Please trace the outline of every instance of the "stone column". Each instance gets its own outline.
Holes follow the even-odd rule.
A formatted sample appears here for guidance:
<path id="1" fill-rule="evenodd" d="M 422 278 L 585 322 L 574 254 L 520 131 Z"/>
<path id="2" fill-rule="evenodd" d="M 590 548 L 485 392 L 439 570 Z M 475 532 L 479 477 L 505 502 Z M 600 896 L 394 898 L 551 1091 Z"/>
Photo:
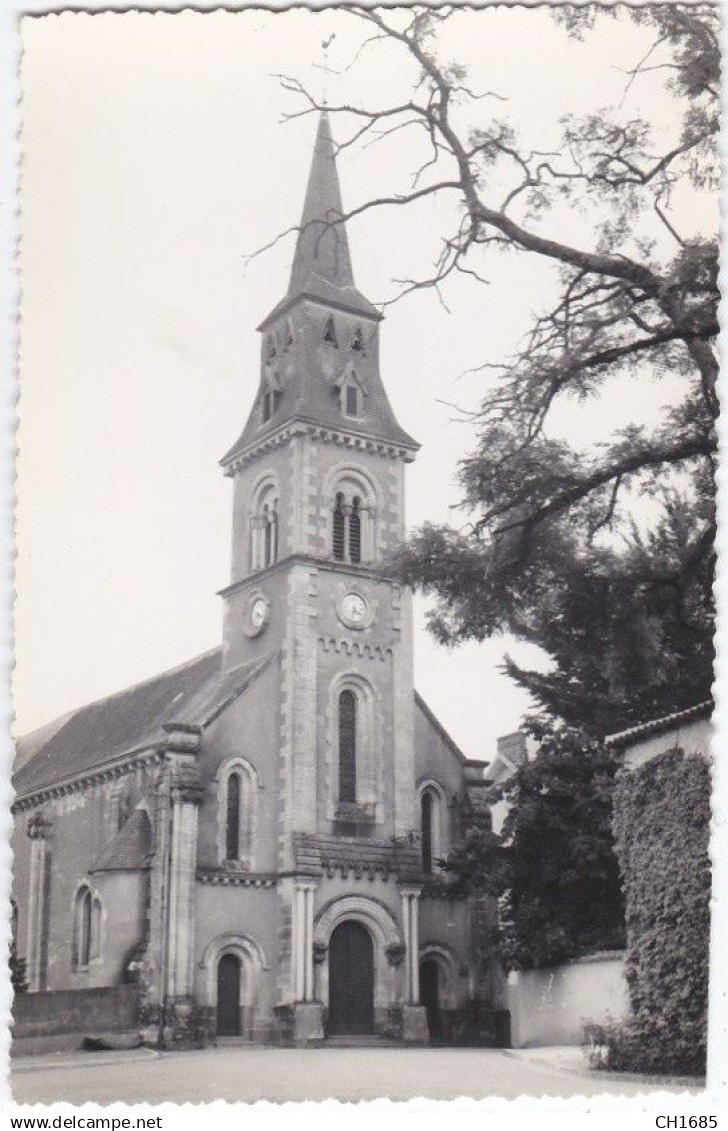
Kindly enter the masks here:
<path id="1" fill-rule="evenodd" d="M 46 988 L 45 940 L 44 936 L 46 925 L 46 893 L 48 877 L 48 867 L 50 823 L 41 812 L 37 812 L 29 819 L 26 830 L 31 842 L 28 913 L 26 955 L 28 988 L 29 992 L 38 992 Z"/>
<path id="2" fill-rule="evenodd" d="M 314 893 L 316 886 L 314 882 L 296 880 L 294 889 L 292 946 L 293 982 L 295 996 L 293 1038 L 295 1044 L 303 1045 L 323 1039 L 323 1012 L 321 1003 L 314 1001 L 313 934 L 314 917 L 313 912 Z"/>
<path id="3" fill-rule="evenodd" d="M 419 1003 L 419 903 L 420 887 L 400 887 L 402 902 L 402 918 L 405 947 L 405 980 L 404 999 L 402 1007 L 402 1034 L 403 1040 L 414 1043 L 427 1043 L 428 1038 L 426 1011 Z"/>
<path id="4" fill-rule="evenodd" d="M 167 1028 L 166 1039 L 174 1043 L 185 1043 L 186 1031 L 193 1004 L 194 940 L 195 936 L 195 894 L 197 863 L 198 811 L 203 795 L 203 789 L 196 763 L 199 746 L 199 731 L 191 728 L 169 727 L 171 733 L 167 753 L 170 769 L 171 813 L 167 936 L 166 1002 Z"/>
<path id="5" fill-rule="evenodd" d="M 294 996 L 296 1003 L 305 1000 L 306 935 L 306 890 L 304 886 L 296 884 L 294 897 L 293 920 L 293 934 L 292 951 Z"/>
<path id="6" fill-rule="evenodd" d="M 306 932 L 305 955 L 305 972 L 304 1001 L 313 1001 L 315 996 L 314 991 L 313 933 L 314 923 L 314 912 L 313 908 L 314 898 L 314 885 L 306 885 Z"/>

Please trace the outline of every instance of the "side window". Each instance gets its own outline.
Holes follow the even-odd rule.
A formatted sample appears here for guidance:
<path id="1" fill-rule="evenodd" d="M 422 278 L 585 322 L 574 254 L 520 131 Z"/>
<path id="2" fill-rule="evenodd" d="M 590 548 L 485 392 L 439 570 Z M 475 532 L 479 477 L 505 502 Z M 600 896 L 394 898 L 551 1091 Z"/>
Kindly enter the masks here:
<path id="1" fill-rule="evenodd" d="M 420 815 L 421 854 L 422 869 L 426 873 L 431 873 L 436 869 L 437 861 L 448 854 L 448 838 L 446 826 L 447 805 L 445 792 L 439 784 L 432 782 L 425 785 L 421 790 L 419 799 Z"/>
<path id="2" fill-rule="evenodd" d="M 244 868 L 252 868 L 255 836 L 257 777 L 252 766 L 241 758 L 236 758 L 224 768 L 220 776 L 219 792 L 220 846 L 220 858 L 223 863 L 238 865 Z"/>
<path id="3" fill-rule="evenodd" d="M 102 908 L 100 900 L 95 896 L 87 885 L 82 885 L 76 896 L 74 912 L 73 951 L 73 963 L 76 968 L 85 968 L 92 959 L 100 957 L 101 945 L 101 928 Z"/>
<path id="4" fill-rule="evenodd" d="M 238 773 L 233 772 L 227 778 L 226 832 L 226 860 L 239 860 L 240 836 L 240 778 Z"/>
<path id="5" fill-rule="evenodd" d="M 431 873 L 433 862 L 433 796 L 430 790 L 425 790 L 421 797 L 421 843 L 422 865 L 424 873 Z"/>
<path id="6" fill-rule="evenodd" d="M 355 803 L 357 799 L 357 719 L 358 709 L 357 696 L 353 690 L 346 688 L 339 695 L 339 802 Z"/>
<path id="7" fill-rule="evenodd" d="M 334 320 L 333 316 L 330 316 L 325 323 L 322 341 L 334 347 L 338 345 Z"/>

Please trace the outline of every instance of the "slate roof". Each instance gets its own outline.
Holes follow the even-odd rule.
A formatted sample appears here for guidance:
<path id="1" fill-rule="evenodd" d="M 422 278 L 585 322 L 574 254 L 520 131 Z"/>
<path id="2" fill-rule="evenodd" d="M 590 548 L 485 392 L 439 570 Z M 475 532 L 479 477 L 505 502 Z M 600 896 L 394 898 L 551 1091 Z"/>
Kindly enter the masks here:
<path id="1" fill-rule="evenodd" d="M 149 867 L 152 850 L 152 828 L 147 812 L 143 809 L 135 809 L 116 836 L 103 850 L 90 869 L 90 873 L 118 871 L 143 870 Z"/>
<path id="2" fill-rule="evenodd" d="M 337 835 L 300 834 L 294 834 L 294 848 L 297 871 L 313 875 L 339 870 L 373 874 L 378 873 L 384 874 L 395 873 L 404 879 L 408 876 L 421 877 L 422 868 L 420 854 L 414 842 L 404 841 L 378 841 L 344 837 Z"/>
<path id="3" fill-rule="evenodd" d="M 355 287 L 347 233 L 345 223 L 334 223 L 344 215 L 335 156 L 335 149 L 328 113 L 322 112 L 319 122 L 287 294 L 260 326 L 261 330 L 296 299 L 305 296 L 321 299 L 376 319 L 383 316 Z"/>
<path id="4" fill-rule="evenodd" d="M 286 309 L 303 298 L 314 299 L 328 307 L 350 310 L 378 320 L 383 316 L 355 288 L 347 233 L 344 223 L 331 228 L 331 220 L 343 215 L 334 146 L 327 114 L 323 113 L 320 119 L 288 292 L 258 329 L 263 330 Z M 356 367 L 365 385 L 364 410 L 359 421 L 342 418 L 337 382 L 352 361 L 348 357 L 337 374 L 324 374 L 302 360 L 279 391 L 280 400 L 274 416 L 267 422 L 262 421 L 259 409 L 264 390 L 261 386 L 242 434 L 220 461 L 223 467 L 232 462 L 249 447 L 261 442 L 294 420 L 320 425 L 416 451 L 419 446 L 399 424 L 393 412 L 376 363 L 361 363 Z"/>
<path id="5" fill-rule="evenodd" d="M 221 648 L 216 648 L 186 663 L 130 688 L 80 708 L 64 717 L 57 729 L 51 724 L 20 742 L 18 746 L 35 750 L 14 773 L 13 784 L 17 794 L 26 794 L 96 769 L 128 753 L 152 748 L 165 739 L 164 724 L 184 722 L 189 725 L 205 726 L 236 696 L 240 694 L 271 659 L 271 655 L 225 672 L 221 671 Z M 37 735 L 51 734 L 45 741 L 39 741 Z"/>

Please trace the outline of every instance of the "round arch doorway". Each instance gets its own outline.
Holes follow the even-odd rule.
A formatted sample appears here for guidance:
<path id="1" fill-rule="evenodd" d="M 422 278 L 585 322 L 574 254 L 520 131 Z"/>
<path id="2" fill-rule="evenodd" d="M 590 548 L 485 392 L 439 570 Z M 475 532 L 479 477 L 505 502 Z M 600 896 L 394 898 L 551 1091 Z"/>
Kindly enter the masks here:
<path id="1" fill-rule="evenodd" d="M 431 958 L 427 958 L 420 963 L 420 1001 L 425 1008 L 429 1035 L 432 1043 L 441 1043 L 444 1039 L 444 1029 L 441 1002 L 440 969 L 437 961 Z"/>
<path id="2" fill-rule="evenodd" d="M 372 938 L 366 927 L 356 920 L 344 920 L 333 930 L 329 943 L 329 995 L 328 1034 L 333 1035 L 354 1035 L 371 1034 L 374 1029 L 374 951 Z"/>
<path id="3" fill-rule="evenodd" d="M 241 980 L 241 963 L 238 955 L 227 953 L 221 956 L 217 969 L 217 995 L 216 1018 L 216 1032 L 218 1036 L 241 1036 L 241 1015 L 240 1002 Z"/>

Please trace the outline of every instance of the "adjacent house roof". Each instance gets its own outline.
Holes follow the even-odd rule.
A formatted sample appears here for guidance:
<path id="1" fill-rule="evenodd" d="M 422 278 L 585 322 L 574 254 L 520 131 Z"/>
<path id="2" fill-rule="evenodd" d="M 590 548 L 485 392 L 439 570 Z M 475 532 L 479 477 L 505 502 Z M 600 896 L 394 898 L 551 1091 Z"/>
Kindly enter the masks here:
<path id="1" fill-rule="evenodd" d="M 642 739 L 666 732 L 696 719 L 711 716 L 714 708 L 714 701 L 710 699 L 685 709 L 632 727 L 606 737 L 605 744 L 611 747 L 622 748 Z"/>
<path id="2" fill-rule="evenodd" d="M 57 728 L 52 723 L 19 742 L 19 748 L 34 751 L 15 772 L 13 782 L 17 794 L 26 794 L 93 770 L 126 754 L 156 746 L 165 739 L 164 724 L 181 722 L 202 727 L 211 721 L 225 705 L 242 692 L 269 660 L 271 656 L 221 672 L 221 648 L 216 648 L 182 665 L 132 687 L 83 707 L 64 716 Z"/>

